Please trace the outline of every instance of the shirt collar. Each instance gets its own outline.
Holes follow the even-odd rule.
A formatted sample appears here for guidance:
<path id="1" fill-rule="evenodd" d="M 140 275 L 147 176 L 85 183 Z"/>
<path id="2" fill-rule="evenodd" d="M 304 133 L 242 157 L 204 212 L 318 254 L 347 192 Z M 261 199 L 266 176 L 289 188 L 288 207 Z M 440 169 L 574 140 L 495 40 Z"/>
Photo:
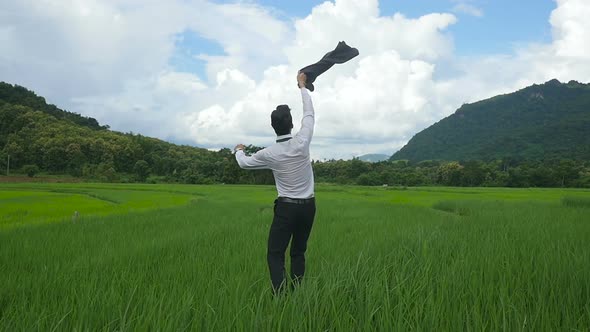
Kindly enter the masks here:
<path id="1" fill-rule="evenodd" d="M 285 141 L 292 138 L 292 134 L 287 134 L 285 135 L 281 135 L 276 137 L 276 141 L 278 142 L 279 141 Z"/>

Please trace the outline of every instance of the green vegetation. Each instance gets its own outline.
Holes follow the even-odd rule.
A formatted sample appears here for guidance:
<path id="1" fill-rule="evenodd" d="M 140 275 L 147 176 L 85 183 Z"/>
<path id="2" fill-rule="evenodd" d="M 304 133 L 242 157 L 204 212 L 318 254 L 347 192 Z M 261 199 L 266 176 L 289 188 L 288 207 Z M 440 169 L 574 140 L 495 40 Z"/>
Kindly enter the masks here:
<path id="1" fill-rule="evenodd" d="M 0 169 L 6 170 L 9 156 L 12 173 L 27 174 L 31 166 L 35 166 L 44 174 L 67 174 L 97 182 L 175 182 L 192 184 L 203 183 L 249 183 L 268 184 L 273 182 L 271 171 L 252 173 L 241 170 L 236 163 L 234 157 L 228 148 L 215 152 L 189 146 L 180 146 L 137 134 L 130 133 L 125 134 L 108 130 L 108 126 L 100 126 L 96 120 L 61 110 L 55 106 L 46 104 L 44 99 L 23 87 L 0 82 Z M 258 148 L 249 146 L 249 151 L 254 151 Z"/>
<path id="2" fill-rule="evenodd" d="M 573 207 L 577 207 L 590 208 L 590 197 L 579 197 L 575 196 L 575 197 L 570 196 L 567 196 L 563 197 L 562 202 L 565 206 Z"/>
<path id="3" fill-rule="evenodd" d="M 461 108 L 457 113 L 418 135 L 392 159 L 406 157 L 410 160 L 396 160 L 371 163 L 356 159 L 346 161 L 340 160 L 314 161 L 313 166 L 318 182 L 339 184 L 420 186 L 559 187 L 590 187 L 590 154 L 584 154 L 590 147 L 588 131 L 575 131 L 590 123 L 583 118 L 588 115 L 588 86 L 570 82 L 566 85 L 550 83 L 525 89 L 512 95 L 502 96 Z M 95 182 L 134 182 L 202 184 L 273 184 L 274 180 L 270 171 L 246 171 L 239 168 L 230 150 L 226 148 L 215 152 L 189 146 L 179 146 L 156 139 L 130 133 L 126 134 L 110 131 L 107 126 L 100 126 L 96 120 L 61 110 L 22 87 L 0 83 L 0 169 L 5 170 L 10 156 L 11 174 L 34 176 L 40 181 L 51 176 L 68 176 Z M 521 155 L 502 152 L 511 144 L 504 142 L 478 155 L 467 152 L 497 142 L 493 139 L 521 129 L 525 136 L 538 129 L 540 137 L 533 150 L 538 152 Z M 560 131 L 550 132 L 555 127 L 532 121 L 531 117 L 543 119 L 548 124 L 559 124 L 563 129 L 572 128 L 567 134 Z M 440 149 L 450 155 L 423 154 L 426 148 Z M 253 153 L 262 148 L 249 145 L 246 152 Z M 557 145 L 561 146 L 559 154 L 547 153 Z M 383 157 L 378 155 L 361 156 L 374 161 Z M 420 155 L 405 154 L 415 146 Z M 496 125 L 508 130 L 502 134 L 495 132 Z M 517 126 L 525 122 L 532 127 L 525 130 Z M 10 182 L 10 178 L 0 176 L 0 182 Z M 473 138 L 474 133 L 485 133 L 484 137 Z M 427 156 L 447 160 L 423 160 Z M 547 150 L 539 149 L 538 144 L 547 146 Z M 456 124 L 457 116 L 464 122 Z M 508 126 L 503 123 L 508 121 L 513 127 Z M 477 158 L 485 161 L 464 159 Z"/>
<path id="4" fill-rule="evenodd" d="M 383 184 L 409 186 L 434 186 L 438 185 L 449 186 L 477 187 L 481 186 L 494 187 L 590 187 L 590 161 L 559 160 L 542 162 L 538 161 L 516 161 L 508 159 L 487 162 L 477 161 L 456 162 L 432 161 L 413 162 L 403 161 L 389 161 L 374 163 L 367 163 L 354 159 L 349 161 L 339 161 L 315 162 L 313 166 L 315 175 L 318 182 L 324 182 L 342 184 L 356 184 L 368 186 L 379 186 Z"/>
<path id="5" fill-rule="evenodd" d="M 22 167 L 22 171 L 29 177 L 33 177 L 40 172 L 38 166 L 34 165 L 26 165 Z"/>
<path id="6" fill-rule="evenodd" d="M 476 160 L 489 161 L 508 158 L 518 160 L 534 160 L 539 161 L 569 159 L 590 161 L 590 85 L 572 81 L 564 85 L 555 79 L 541 85 L 534 85 L 510 94 L 498 96 L 472 104 L 465 104 L 449 117 L 443 119 L 417 134 L 399 151 L 392 156 L 392 160 L 406 159 L 412 161 L 432 160 L 434 159 L 452 161 Z"/>
<path id="7" fill-rule="evenodd" d="M 63 119 L 75 124 L 81 126 L 93 129 L 108 129 L 108 126 L 100 126 L 96 119 L 79 115 L 79 114 L 62 110 L 51 104 L 47 104 L 43 97 L 38 96 L 24 87 L 16 85 L 14 86 L 4 82 L 0 82 L 0 101 L 14 105 L 19 105 L 48 114 L 58 119 Z"/>
<path id="8" fill-rule="evenodd" d="M 124 214 L 140 211 L 184 205 L 191 201 L 197 200 L 198 196 L 184 192 L 176 192 L 172 189 L 159 187 L 153 188 L 142 185 L 131 186 L 92 184 L 64 184 L 60 185 L 52 184 L 11 184 L 2 186 L 0 193 L 0 229 L 4 228 L 65 219 L 74 215 L 76 211 L 83 217 L 90 215 L 101 215 Z"/>
<path id="9" fill-rule="evenodd" d="M 590 257 L 588 212 L 589 190 L 565 189 L 407 188 L 324 186 L 317 187 L 318 213 L 309 244 L 308 272 L 301 288 L 285 297 L 272 299 L 265 260 L 266 239 L 276 192 L 272 186 L 227 186 L 70 184 L 3 184 L 0 188 L 0 330 L 226 330 L 271 331 L 462 330 L 587 330 L 590 326 Z M 73 211 L 79 211 L 79 218 L 72 219 Z M 9 209 L 19 203 L 18 213 Z"/>

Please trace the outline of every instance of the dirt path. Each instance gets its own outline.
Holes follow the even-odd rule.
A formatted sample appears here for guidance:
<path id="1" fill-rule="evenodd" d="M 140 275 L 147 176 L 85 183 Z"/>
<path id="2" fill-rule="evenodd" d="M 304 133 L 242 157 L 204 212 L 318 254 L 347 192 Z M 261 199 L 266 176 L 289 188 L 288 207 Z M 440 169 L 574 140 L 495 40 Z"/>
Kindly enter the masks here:
<path id="1" fill-rule="evenodd" d="M 6 176 L 2 175 L 0 178 L 0 183 L 19 183 L 24 182 L 47 183 L 75 183 L 82 182 L 82 179 L 69 177 L 65 178 L 57 177 L 32 177 L 16 175 L 12 176 Z"/>

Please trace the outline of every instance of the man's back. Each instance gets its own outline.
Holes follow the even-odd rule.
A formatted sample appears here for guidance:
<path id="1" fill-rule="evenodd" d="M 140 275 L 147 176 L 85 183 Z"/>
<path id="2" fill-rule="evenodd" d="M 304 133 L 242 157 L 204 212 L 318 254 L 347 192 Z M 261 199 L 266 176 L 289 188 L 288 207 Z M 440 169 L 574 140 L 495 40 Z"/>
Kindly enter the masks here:
<path id="1" fill-rule="evenodd" d="M 278 143 L 268 148 L 268 164 L 273 173 L 275 179 L 278 196 L 282 197 L 299 198 L 309 198 L 314 196 L 314 179 L 313 172 L 310 160 L 309 147 L 302 144 L 295 138 L 287 141 Z"/>
<path id="2" fill-rule="evenodd" d="M 300 131 L 294 137 L 290 134 L 277 136 L 277 143 L 258 152 L 249 158 L 241 151 L 237 151 L 236 158 L 240 167 L 247 169 L 272 169 L 279 197 L 300 198 L 309 198 L 314 196 L 314 179 L 311 165 L 309 148 L 313 134 L 315 121 L 314 110 L 312 102 L 308 92 L 305 88 L 301 89 L 303 105 L 303 114 Z"/>

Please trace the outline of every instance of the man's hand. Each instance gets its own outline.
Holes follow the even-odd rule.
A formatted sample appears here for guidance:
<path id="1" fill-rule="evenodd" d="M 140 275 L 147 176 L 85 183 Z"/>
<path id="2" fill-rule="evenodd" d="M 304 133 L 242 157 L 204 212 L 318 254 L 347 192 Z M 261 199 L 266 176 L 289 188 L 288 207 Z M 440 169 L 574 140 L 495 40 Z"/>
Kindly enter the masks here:
<path id="1" fill-rule="evenodd" d="M 306 83 L 306 78 L 307 80 L 306 74 L 302 72 L 299 72 L 297 76 L 298 86 L 300 88 L 301 88 L 305 87 Z"/>
<path id="2" fill-rule="evenodd" d="M 237 152 L 239 150 L 244 150 L 245 148 L 246 147 L 242 144 L 239 144 L 234 148 L 234 152 Z"/>

